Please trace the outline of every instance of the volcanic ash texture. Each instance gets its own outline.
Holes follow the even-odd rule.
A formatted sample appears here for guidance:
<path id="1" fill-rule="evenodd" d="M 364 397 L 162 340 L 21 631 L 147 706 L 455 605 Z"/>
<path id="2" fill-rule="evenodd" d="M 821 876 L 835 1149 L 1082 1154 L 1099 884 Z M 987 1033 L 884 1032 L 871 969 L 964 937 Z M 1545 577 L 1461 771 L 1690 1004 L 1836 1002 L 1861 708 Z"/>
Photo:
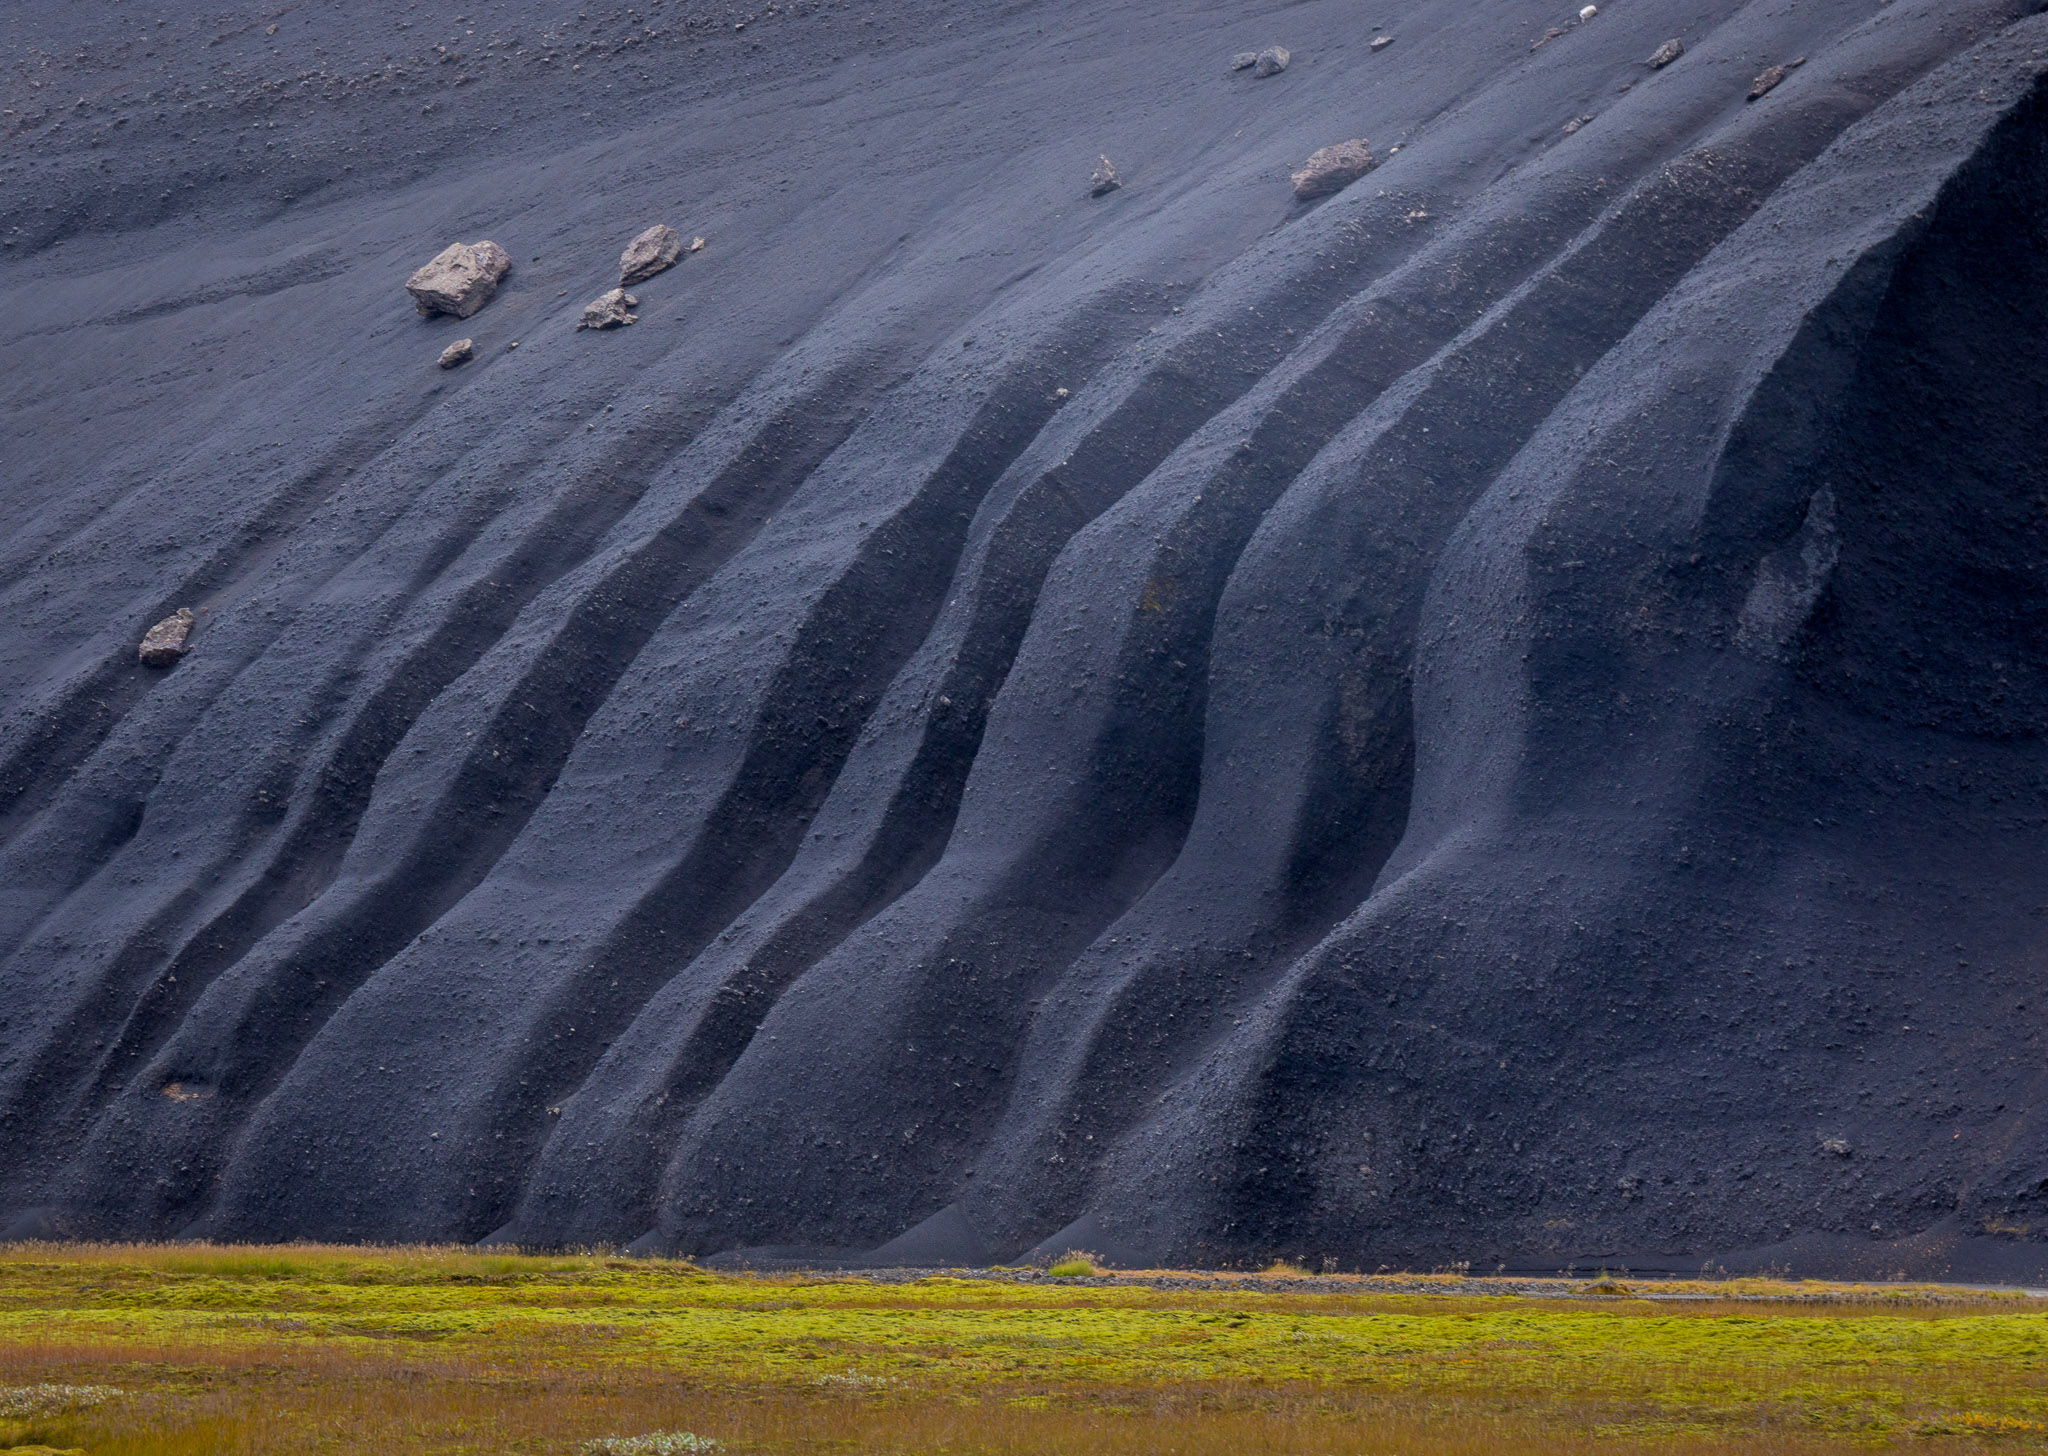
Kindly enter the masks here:
<path id="1" fill-rule="evenodd" d="M 1088 1248 L 1113 1261 L 1569 1264 L 2048 1276 L 2039 935 L 2048 767 L 2048 354 L 2048 21 L 2007 0 L 1617 1 L 1586 22 L 1503 0 L 1417 0 L 1361 32 L 1352 5 L 796 4 L 758 13 L 694 3 L 548 17 L 510 5 L 150 17 L 30 0 L 1 19 L 0 273 L 0 1234 L 472 1240 L 928 1263 Z M 467 315 L 419 317 L 404 284 L 453 238 L 503 247 L 497 291 Z M 1317 151 L 1356 139 L 1378 165 L 1336 192 L 1297 201 L 1289 179 Z M 577 329 L 625 270 L 636 326 Z M 189 606 L 183 653 L 143 665 L 143 634 Z M 1230 59 L 1279 45 L 1290 63 L 1262 79 Z M 619 260 L 657 218 L 659 269 Z"/>

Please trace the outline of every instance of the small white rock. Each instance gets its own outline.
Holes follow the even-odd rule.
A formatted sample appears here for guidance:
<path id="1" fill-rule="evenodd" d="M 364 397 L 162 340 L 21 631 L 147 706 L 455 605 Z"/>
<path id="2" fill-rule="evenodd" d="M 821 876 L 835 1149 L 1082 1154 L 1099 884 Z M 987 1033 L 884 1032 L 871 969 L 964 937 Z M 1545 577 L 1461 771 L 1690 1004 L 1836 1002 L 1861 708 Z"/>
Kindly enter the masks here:
<path id="1" fill-rule="evenodd" d="M 622 253 L 620 280 L 622 286 L 640 282 L 673 266 L 681 256 L 683 249 L 680 236 L 672 227 L 657 223 L 636 236 Z"/>
<path id="2" fill-rule="evenodd" d="M 139 661 L 146 667 L 167 668 L 176 664 L 187 652 L 189 639 L 195 620 L 195 613 L 188 607 L 180 607 L 170 616 L 153 625 L 144 636 L 138 650 Z"/>
<path id="3" fill-rule="evenodd" d="M 1579 20 L 1583 23 L 1595 18 L 1598 12 L 1597 6 L 1589 4 L 1583 7 L 1579 13 Z"/>
<path id="4" fill-rule="evenodd" d="M 473 244 L 453 243 L 411 276 L 406 287 L 422 317 L 444 312 L 459 318 L 469 318 L 488 303 L 510 267 L 510 257 L 502 247 L 488 240 Z"/>
<path id="5" fill-rule="evenodd" d="M 1370 171 L 1376 164 L 1364 139 L 1354 139 L 1319 149 L 1292 176 L 1292 188 L 1297 199 L 1310 200 L 1340 191 Z"/>
<path id="6" fill-rule="evenodd" d="M 602 330 L 627 326 L 637 323 L 638 319 L 630 310 L 637 305 L 637 298 L 621 288 L 613 288 L 587 304 L 576 328 Z"/>

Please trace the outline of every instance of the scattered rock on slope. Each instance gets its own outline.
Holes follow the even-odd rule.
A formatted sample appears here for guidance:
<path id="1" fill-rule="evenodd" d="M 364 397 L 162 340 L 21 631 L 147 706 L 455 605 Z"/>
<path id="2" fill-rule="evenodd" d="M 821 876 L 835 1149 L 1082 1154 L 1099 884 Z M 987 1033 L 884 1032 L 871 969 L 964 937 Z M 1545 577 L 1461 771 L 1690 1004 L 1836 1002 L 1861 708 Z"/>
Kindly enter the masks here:
<path id="1" fill-rule="evenodd" d="M 635 324 L 639 320 L 630 310 L 637 305 L 637 298 L 622 287 L 609 290 L 586 305 L 578 325 L 579 329 L 609 329 Z"/>
<path id="2" fill-rule="evenodd" d="M 1674 38 L 1663 43 L 1649 58 L 1647 64 L 1654 69 L 1661 69 L 1680 58 L 1684 53 L 1684 47 L 1680 39 Z"/>
<path id="3" fill-rule="evenodd" d="M 1291 54 L 1285 47 L 1273 46 L 1265 49 L 1257 55 L 1254 68 L 1254 76 L 1262 78 L 1277 74 L 1286 69 L 1291 61 Z"/>
<path id="4" fill-rule="evenodd" d="M 621 286 L 634 284 L 674 266 L 683 253 L 682 239 L 675 229 L 664 224 L 658 224 L 647 229 L 633 239 L 621 255 L 620 282 Z"/>
<path id="5" fill-rule="evenodd" d="M 1230 67 L 1233 71 L 1241 70 L 1254 66 L 1259 58 L 1259 51 L 1245 51 L 1237 53 L 1231 58 Z"/>
<path id="6" fill-rule="evenodd" d="M 1381 51 L 1394 43 L 1394 38 L 1390 35 L 1378 35 L 1369 44 L 1369 50 L 1373 52 Z"/>
<path id="7" fill-rule="evenodd" d="M 503 248 L 489 240 L 473 244 L 453 243 L 410 277 L 406 287 L 421 315 L 447 314 L 467 319 L 487 304 L 510 267 L 510 257 Z"/>
<path id="8" fill-rule="evenodd" d="M 1100 197 L 1119 189 L 1122 184 L 1114 164 L 1105 154 L 1100 160 L 1091 177 L 1090 197 Z"/>
<path id="9" fill-rule="evenodd" d="M 1766 68 L 1756 76 L 1748 93 L 1747 99 L 1753 101 L 1768 93 L 1784 80 L 1787 74 L 1787 68 L 1782 65 L 1773 65 Z"/>
<path id="10" fill-rule="evenodd" d="M 1364 139 L 1354 139 L 1321 148 L 1309 157 L 1304 165 L 1292 175 L 1293 192 L 1298 199 L 1307 200 L 1338 192 L 1374 168 L 1376 164 Z"/>
<path id="11" fill-rule="evenodd" d="M 168 668 L 178 662 L 186 653 L 195 618 L 194 610 L 181 606 L 172 614 L 149 628 L 139 645 L 138 656 L 142 665 L 154 668 Z"/>
<path id="12" fill-rule="evenodd" d="M 439 356 L 438 365 L 443 370 L 452 369 L 474 357 L 474 341 L 468 337 L 456 341 L 448 346 Z"/>

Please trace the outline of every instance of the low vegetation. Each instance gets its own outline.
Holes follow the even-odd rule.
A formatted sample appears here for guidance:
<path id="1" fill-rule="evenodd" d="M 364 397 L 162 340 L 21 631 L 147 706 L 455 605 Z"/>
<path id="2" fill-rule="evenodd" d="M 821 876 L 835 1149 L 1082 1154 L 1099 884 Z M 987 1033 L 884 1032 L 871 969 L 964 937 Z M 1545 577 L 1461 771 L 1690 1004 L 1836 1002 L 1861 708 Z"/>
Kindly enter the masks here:
<path id="1" fill-rule="evenodd" d="M 0 1252 L 0 1449 L 40 1446 L 101 1456 L 269 1456 L 273 1453 L 519 1453 L 600 1456 L 779 1453 L 1171 1453 L 1175 1456 L 1457 1456 L 1654 1451 L 1703 1456 L 1783 1452 L 2048 1450 L 2048 1301 L 1914 1285 L 1831 1286 L 1761 1282 L 1546 1281 L 1178 1275 L 1149 1284 L 1045 1278 L 718 1276 L 681 1262 L 408 1249 L 17 1246 Z"/>

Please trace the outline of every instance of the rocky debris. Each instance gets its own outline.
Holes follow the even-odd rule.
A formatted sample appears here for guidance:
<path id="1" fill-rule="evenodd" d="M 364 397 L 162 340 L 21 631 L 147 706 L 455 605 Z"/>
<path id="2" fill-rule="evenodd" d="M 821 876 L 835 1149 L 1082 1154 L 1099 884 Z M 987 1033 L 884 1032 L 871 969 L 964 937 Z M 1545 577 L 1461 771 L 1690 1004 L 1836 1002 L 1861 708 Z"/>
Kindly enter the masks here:
<path id="1" fill-rule="evenodd" d="M 637 305 L 638 299 L 622 287 L 609 290 L 585 306 L 578 328 L 601 330 L 627 326 L 637 323 L 637 315 L 629 311 Z"/>
<path id="2" fill-rule="evenodd" d="M 1594 119 L 1591 115 L 1582 115 L 1565 123 L 1562 129 L 1565 135 L 1573 135 Z"/>
<path id="3" fill-rule="evenodd" d="M 1578 18 L 1579 22 L 1583 24 L 1596 17 L 1598 13 L 1597 6 L 1588 4 L 1579 11 Z"/>
<path id="4" fill-rule="evenodd" d="M 438 365 L 443 370 L 452 369 L 474 358 L 474 340 L 469 338 L 463 338 L 449 345 L 439 356 Z"/>
<path id="5" fill-rule="evenodd" d="M 1556 27 L 1551 27 L 1541 36 L 1531 44 L 1530 50 L 1533 51 L 1540 48 L 1564 34 L 1563 29 Z"/>
<path id="6" fill-rule="evenodd" d="M 1364 139 L 1354 139 L 1321 148 L 1309 157 L 1302 168 L 1292 174 L 1292 188 L 1297 199 L 1306 200 L 1325 196 L 1340 191 L 1377 166 Z"/>
<path id="7" fill-rule="evenodd" d="M 1787 77 L 1788 70 L 1787 66 L 1775 64 L 1767 67 L 1755 77 L 1747 95 L 1747 100 L 1752 101 L 1759 99 L 1775 88 Z"/>
<path id="8" fill-rule="evenodd" d="M 502 247 L 489 240 L 473 244 L 453 243 L 411 276 L 406 286 L 421 316 L 448 314 L 458 318 L 468 318 L 487 305 L 510 267 L 510 257 Z"/>
<path id="9" fill-rule="evenodd" d="M 694 236 L 691 241 L 686 251 L 693 254 L 704 250 L 706 246 L 706 239 L 701 236 Z"/>
<path id="10" fill-rule="evenodd" d="M 153 668 L 167 668 L 176 664 L 188 651 L 189 640 L 195 621 L 195 614 L 190 607 L 181 607 L 148 629 L 139 646 L 138 655 L 142 665 Z"/>
<path id="11" fill-rule="evenodd" d="M 1389 35 L 1380 35 L 1373 38 L 1369 44 L 1369 50 L 1373 52 L 1379 52 L 1394 43 L 1394 38 Z"/>
<path id="12" fill-rule="evenodd" d="M 1245 51 L 1233 55 L 1230 62 L 1230 69 L 1234 71 L 1246 69 L 1255 65 L 1259 58 L 1259 51 Z"/>
<path id="13" fill-rule="evenodd" d="M 620 266 L 620 282 L 622 286 L 634 284 L 674 266 L 683 254 L 682 240 L 676 230 L 666 224 L 658 224 L 648 228 L 633 239 L 621 255 Z"/>
<path id="14" fill-rule="evenodd" d="M 1105 154 L 1100 160 L 1091 177 L 1090 197 L 1100 197 L 1119 189 L 1122 185 L 1120 178 L 1114 165 Z"/>
<path id="15" fill-rule="evenodd" d="M 1291 54 L 1285 47 L 1273 46 L 1261 51 L 1257 56 L 1254 68 L 1254 77 L 1263 78 L 1277 74 L 1285 70 L 1291 62 Z"/>
<path id="16" fill-rule="evenodd" d="M 1676 37 L 1665 42 L 1649 57 L 1647 64 L 1653 69 L 1662 69 L 1678 59 L 1685 53 L 1683 43 Z"/>

